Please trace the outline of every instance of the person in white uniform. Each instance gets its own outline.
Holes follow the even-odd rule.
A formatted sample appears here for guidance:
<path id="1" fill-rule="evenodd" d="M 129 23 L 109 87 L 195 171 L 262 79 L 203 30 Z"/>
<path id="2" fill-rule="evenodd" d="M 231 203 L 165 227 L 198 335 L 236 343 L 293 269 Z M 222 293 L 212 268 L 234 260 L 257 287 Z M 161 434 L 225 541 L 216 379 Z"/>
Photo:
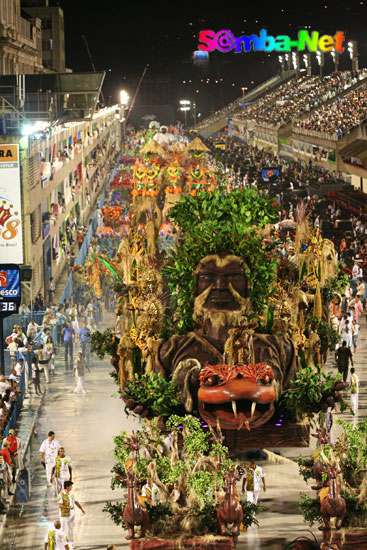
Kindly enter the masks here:
<path id="1" fill-rule="evenodd" d="M 70 457 L 65 455 L 65 449 L 61 446 L 55 459 L 55 463 L 52 469 L 51 476 L 51 484 L 55 478 L 56 486 L 56 491 L 57 495 L 63 490 L 65 481 L 72 481 L 72 463 Z"/>
<path id="2" fill-rule="evenodd" d="M 354 415 L 354 420 L 356 420 L 358 416 L 358 407 L 359 385 L 359 379 L 355 372 L 355 370 L 352 366 L 350 373 L 350 376 L 349 383 L 351 395 L 350 394 L 351 403 L 351 407 L 353 411 Z"/>
<path id="3" fill-rule="evenodd" d="M 257 505 L 258 498 L 260 491 L 262 481 L 264 493 L 266 491 L 265 478 L 265 474 L 260 466 L 256 465 L 255 461 L 249 461 L 249 465 L 245 471 L 245 476 L 242 487 L 242 491 L 243 493 L 246 484 L 247 497 L 247 501 Z"/>
<path id="4" fill-rule="evenodd" d="M 67 536 L 70 544 L 73 545 L 74 543 L 74 531 L 75 509 L 76 505 L 85 515 L 85 510 L 81 505 L 76 499 L 75 495 L 72 489 L 73 482 L 69 481 L 64 481 L 64 490 L 59 493 L 58 497 L 58 501 L 59 511 L 60 515 L 61 527 Z"/>
<path id="5" fill-rule="evenodd" d="M 150 504 L 159 501 L 159 496 L 160 496 L 158 487 L 153 481 L 151 478 L 147 478 L 147 482 L 142 488 L 142 496 L 146 498 Z"/>
<path id="6" fill-rule="evenodd" d="M 74 367 L 73 374 L 77 379 L 77 384 L 74 390 L 74 393 L 79 393 L 81 392 L 85 394 L 86 392 L 84 384 L 85 374 L 85 368 L 90 372 L 90 370 L 83 355 L 81 351 L 80 351 L 76 360 Z"/>
<path id="7" fill-rule="evenodd" d="M 61 528 L 61 523 L 58 519 L 54 523 L 55 529 L 49 530 L 45 538 L 44 543 L 44 550 L 69 550 L 68 538 L 65 534 Z"/>
<path id="8" fill-rule="evenodd" d="M 155 141 L 164 148 L 168 148 L 168 150 L 172 150 L 172 145 L 176 140 L 173 134 L 169 133 L 168 131 L 168 127 L 163 125 L 162 125 L 159 132 L 154 135 L 153 140 Z"/>
<path id="9" fill-rule="evenodd" d="M 46 472 L 47 486 L 51 486 L 51 477 L 52 469 L 55 463 L 55 460 L 59 450 L 60 444 L 56 438 L 55 440 L 55 434 L 53 431 L 49 431 L 47 439 L 42 442 L 39 452 L 41 453 L 41 463 L 45 466 Z"/>

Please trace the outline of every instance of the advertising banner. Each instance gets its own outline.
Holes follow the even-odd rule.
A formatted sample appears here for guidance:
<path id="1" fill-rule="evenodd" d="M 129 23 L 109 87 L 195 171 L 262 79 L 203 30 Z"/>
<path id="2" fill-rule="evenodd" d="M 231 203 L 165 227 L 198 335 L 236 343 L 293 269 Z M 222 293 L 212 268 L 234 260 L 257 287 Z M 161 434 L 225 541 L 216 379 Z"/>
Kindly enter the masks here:
<path id="1" fill-rule="evenodd" d="M 270 168 L 272 169 L 263 169 L 262 172 L 262 177 L 265 182 L 269 182 L 270 180 L 273 182 L 277 182 L 279 178 L 279 170 L 275 168 Z"/>
<path id="2" fill-rule="evenodd" d="M 23 244 L 22 227 L 21 204 L 21 192 L 20 169 L 19 144 L 0 144 L 0 264 L 8 263 L 19 264 L 23 264 Z"/>
<path id="3" fill-rule="evenodd" d="M 20 303 L 21 298 L 20 277 L 20 271 L 18 266 L 14 265 L 0 265 L 0 316 L 4 317 L 10 314 L 17 313 Z"/>

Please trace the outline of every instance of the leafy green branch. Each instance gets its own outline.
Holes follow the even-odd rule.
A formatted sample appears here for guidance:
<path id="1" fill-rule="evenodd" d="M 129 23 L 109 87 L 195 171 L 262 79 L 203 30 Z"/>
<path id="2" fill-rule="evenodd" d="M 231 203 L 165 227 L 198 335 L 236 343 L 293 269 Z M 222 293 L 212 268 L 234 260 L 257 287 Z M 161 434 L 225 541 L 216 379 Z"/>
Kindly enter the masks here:
<path id="1" fill-rule="evenodd" d="M 111 328 L 107 328 L 104 332 L 97 331 L 93 332 L 90 339 L 91 345 L 91 351 L 95 353 L 99 359 L 103 360 L 106 354 L 112 357 L 116 355 L 117 351 L 118 343 L 118 338 L 116 338 Z"/>
<path id="2" fill-rule="evenodd" d="M 312 423 L 315 414 L 319 412 L 324 404 L 333 408 L 336 401 L 339 401 L 341 410 L 345 410 L 347 406 L 343 400 L 340 391 L 344 386 L 341 380 L 341 374 L 339 373 L 335 376 L 330 373 L 325 374 L 320 364 L 315 367 L 303 367 L 296 375 L 295 380 L 290 382 L 290 389 L 283 393 L 281 400 L 281 404 L 286 410 L 293 420 L 301 419 L 305 417 Z"/>
<path id="3" fill-rule="evenodd" d="M 123 393 L 124 397 L 133 399 L 155 416 L 165 416 L 170 415 L 173 409 L 179 405 L 177 385 L 177 381 L 165 380 L 160 373 L 151 372 L 150 374 L 146 374 L 141 375 L 135 374 L 134 382 L 129 382 L 125 383 L 130 393 Z"/>

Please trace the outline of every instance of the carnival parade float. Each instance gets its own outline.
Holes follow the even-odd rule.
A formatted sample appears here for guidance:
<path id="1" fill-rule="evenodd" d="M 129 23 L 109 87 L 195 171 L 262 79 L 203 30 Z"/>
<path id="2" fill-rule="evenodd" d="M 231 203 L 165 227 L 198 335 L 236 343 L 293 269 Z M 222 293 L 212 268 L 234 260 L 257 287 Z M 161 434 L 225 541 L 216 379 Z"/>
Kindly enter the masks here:
<path id="1" fill-rule="evenodd" d="M 345 386 L 340 376 L 325 372 L 324 365 L 328 351 L 334 349 L 339 336 L 331 328 L 332 301 L 346 283 L 338 268 L 332 243 L 308 227 L 306 205 L 299 203 L 293 259 L 283 259 L 279 251 L 279 211 L 276 200 L 251 189 L 229 190 L 205 159 L 207 151 L 197 142 L 181 154 L 148 144 L 131 167 L 131 207 L 128 226 L 114 257 L 96 256 L 110 275 L 117 295 L 116 324 L 105 332 L 92 334 L 92 347 L 99 356 L 110 355 L 115 380 L 126 411 L 143 419 L 139 430 L 133 434 L 122 433 L 115 438 L 115 463 L 112 485 L 127 495 L 124 500 L 105 505 L 114 522 L 126 528 L 131 548 L 235 548 L 239 534 L 255 522 L 259 506 L 242 500 L 235 485 L 240 476 L 236 454 L 249 448 L 309 447 L 312 429 L 322 443 L 322 427 L 315 425 L 315 417 L 334 407 L 346 408 L 341 393 Z M 343 537 L 334 533 L 354 524 L 348 515 L 352 506 L 359 510 L 359 524 L 363 524 L 366 514 L 365 458 L 348 455 L 348 437 L 354 437 L 345 425 L 345 436 L 333 446 L 321 444 L 321 450 L 313 462 L 300 463 L 301 473 L 310 479 L 319 461 L 315 504 L 302 497 L 301 508 L 322 524 L 323 548 L 348 548 Z M 160 246 L 161 226 L 169 237 L 168 246 Z M 165 200 L 160 205 L 159 192 L 165 192 Z M 352 463 L 358 475 L 345 468 Z"/>

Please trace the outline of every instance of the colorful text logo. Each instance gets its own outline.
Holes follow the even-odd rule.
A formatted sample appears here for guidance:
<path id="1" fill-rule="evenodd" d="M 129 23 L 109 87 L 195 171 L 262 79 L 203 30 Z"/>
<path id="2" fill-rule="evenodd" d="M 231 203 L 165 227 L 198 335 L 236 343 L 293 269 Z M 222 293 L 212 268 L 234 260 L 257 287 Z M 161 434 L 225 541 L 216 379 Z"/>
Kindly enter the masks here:
<path id="1" fill-rule="evenodd" d="M 334 50 L 341 53 L 344 51 L 343 43 L 345 40 L 345 36 L 342 31 L 337 31 L 334 36 L 328 35 L 319 36 L 319 31 L 314 31 L 310 32 L 304 29 L 299 31 L 297 40 L 292 40 L 288 35 L 279 35 L 275 37 L 267 34 L 267 30 L 261 29 L 259 35 L 254 35 L 237 37 L 229 30 L 221 30 L 217 33 L 211 30 L 204 30 L 199 33 L 199 44 L 198 49 L 209 52 L 216 50 L 226 53 L 234 50 L 234 53 L 248 52 L 252 51 L 277 52 L 290 52 L 292 48 L 303 51 L 307 48 L 309 52 L 321 51 L 326 52 Z"/>

